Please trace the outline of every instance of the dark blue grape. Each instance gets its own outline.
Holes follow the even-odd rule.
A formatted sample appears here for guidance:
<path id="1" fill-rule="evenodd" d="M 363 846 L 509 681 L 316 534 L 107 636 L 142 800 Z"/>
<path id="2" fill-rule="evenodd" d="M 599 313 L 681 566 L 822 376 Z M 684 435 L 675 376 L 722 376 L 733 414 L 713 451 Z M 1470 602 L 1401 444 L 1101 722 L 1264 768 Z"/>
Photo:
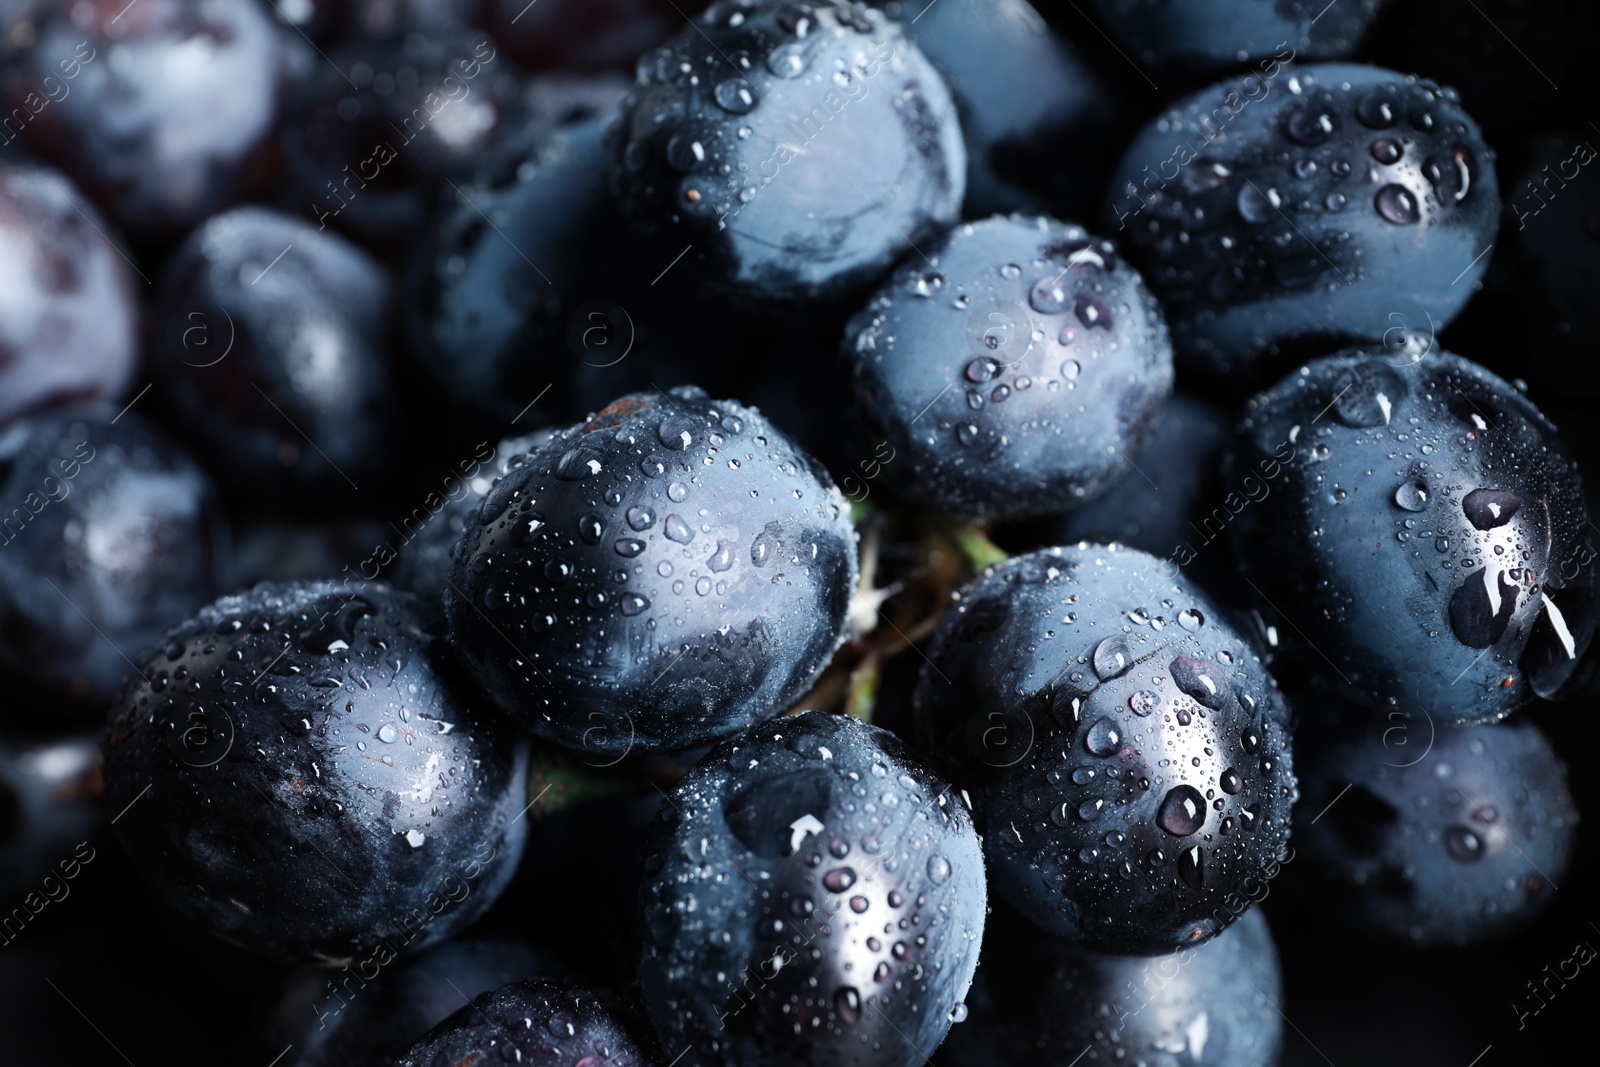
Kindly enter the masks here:
<path id="1" fill-rule="evenodd" d="M 1208 374 L 1257 377 L 1283 353 L 1319 354 L 1342 344 L 1389 341 L 1408 331 L 1430 336 L 1458 314 L 1486 270 L 1500 210 L 1493 154 L 1450 90 L 1374 67 L 1340 64 L 1273 66 L 1219 83 L 1177 103 L 1140 131 L 1116 170 L 1110 191 L 1111 222 L 1168 314 L 1179 359 Z"/>
<path id="2" fill-rule="evenodd" d="M 1237 434 L 1225 482 L 1257 469 L 1275 471 L 1272 494 L 1240 512 L 1227 528 L 1242 575 L 1262 610 L 1284 621 L 1278 632 L 1303 666 L 1355 701 L 1454 723 L 1493 721 L 1540 697 L 1560 695 L 1595 633 L 1594 551 L 1579 475 L 1551 423 L 1520 393 L 1476 364 L 1440 351 L 1402 361 L 1387 350 L 1351 350 L 1311 363 L 1250 402 Z"/>
<path id="3" fill-rule="evenodd" d="M 1214 937 L 1238 916 L 1228 901 L 1266 878 L 1284 853 L 1296 788 L 1283 701 L 1252 645 L 1231 628 L 1212 601 L 1179 579 L 1175 565 L 1130 549 L 1086 543 L 1013 557 L 966 590 L 936 636 L 915 695 L 920 733 L 971 795 L 998 894 L 1037 926 L 1100 951 L 1142 954 L 1171 952 Z"/>
<path id="4" fill-rule="evenodd" d="M 958 1017 L 977 963 L 986 898 L 981 848 L 960 794 L 937 778 L 894 736 L 847 716 L 810 713 L 770 722 L 711 751 L 663 802 L 646 857 L 640 981 L 646 1006 L 665 1049 L 694 1050 L 692 1062 L 729 1067 L 754 1063 L 806 1067 L 918 1067 Z"/>
<path id="5" fill-rule="evenodd" d="M 902 254 L 956 219 L 965 189 L 966 157 L 955 109 L 943 80 L 896 23 L 854 3 L 832 0 L 804 5 L 720 0 L 668 42 L 639 59 L 636 84 L 610 137 L 622 206 L 650 236 L 663 269 L 675 255 L 705 286 L 742 299 L 797 301 L 858 296 Z"/>
<path id="6" fill-rule="evenodd" d="M 374 958 L 381 967 L 405 950 L 441 940 L 472 922 L 491 905 L 514 873 L 526 833 L 526 743 L 506 721 L 474 706 L 415 617 L 412 598 L 379 582 L 353 586 L 329 581 L 258 586 L 249 593 L 221 598 L 170 632 L 117 701 L 103 742 L 107 806 L 122 813 L 114 828 L 136 866 L 170 903 L 203 929 L 258 954 L 287 962 L 343 963 Z"/>

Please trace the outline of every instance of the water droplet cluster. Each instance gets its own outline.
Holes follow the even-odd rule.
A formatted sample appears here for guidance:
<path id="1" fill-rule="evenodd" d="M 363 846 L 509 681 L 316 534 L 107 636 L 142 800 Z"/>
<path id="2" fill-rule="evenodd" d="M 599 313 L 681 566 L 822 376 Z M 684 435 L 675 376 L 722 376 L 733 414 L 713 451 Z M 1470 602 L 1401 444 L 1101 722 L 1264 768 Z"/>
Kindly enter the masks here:
<path id="1" fill-rule="evenodd" d="M 1580 819 L 1567 786 L 1567 767 L 1538 728 L 1525 719 L 1510 723 L 1429 730 L 1416 724 L 1417 758 L 1398 766 L 1392 750 L 1365 742 L 1340 725 L 1351 712 L 1323 701 L 1308 710 L 1301 769 L 1304 796 L 1297 814 L 1295 882 L 1311 889 L 1308 898 L 1344 925 L 1418 944 L 1462 945 L 1494 938 L 1527 924 L 1548 903 L 1565 876 Z M 1310 819 L 1324 807 L 1327 813 L 1313 824 Z"/>
<path id="2" fill-rule="evenodd" d="M 1454 94 L 1428 81 L 1366 65 L 1315 64 L 1283 69 L 1274 79 L 1255 73 L 1226 80 L 1181 101 L 1144 128 L 1117 168 L 1111 190 L 1115 223 L 1167 313 L 1180 359 L 1210 373 L 1246 372 L 1259 376 L 1262 364 L 1307 345 L 1391 341 L 1407 331 L 1429 340 L 1460 311 L 1489 264 L 1481 254 L 1494 242 L 1500 209 L 1492 152 Z"/>
<path id="3" fill-rule="evenodd" d="M 399 1061 L 398 1067 L 460 1067 L 474 1064 L 530 1067 L 651 1067 L 654 1037 L 637 1004 L 627 995 L 607 989 L 596 989 L 574 983 L 535 979 L 510 984 L 481 994 L 434 1029 Z"/>
<path id="4" fill-rule="evenodd" d="M 898 25 L 874 9 L 833 4 L 803 5 L 718 3 L 637 63 L 635 84 L 608 136 L 624 211 L 661 240 L 660 249 L 668 258 L 693 243 L 684 265 L 706 284 L 749 298 L 780 301 L 840 297 L 869 284 L 906 249 L 957 218 L 965 186 L 966 154 L 954 106 L 943 81 Z"/>
<path id="5" fill-rule="evenodd" d="M 1012 558 L 966 592 L 942 625 L 916 692 L 919 726 L 928 742 L 957 768 L 957 781 L 971 790 L 997 892 L 1038 925 L 1091 947 L 1120 952 L 1171 952 L 1217 934 L 1244 909 L 1225 904 L 1267 877 L 1287 841 L 1290 808 L 1297 794 L 1282 700 L 1254 649 L 1204 596 L 1184 582 L 1166 579 L 1156 558 L 1116 546 L 1083 543 Z"/>
<path id="6" fill-rule="evenodd" d="M 1313 362 L 1249 402 L 1232 458 L 1233 470 L 1252 471 L 1267 460 L 1282 468 L 1272 493 L 1228 526 L 1243 573 L 1258 589 L 1265 612 L 1286 611 L 1285 645 L 1310 671 L 1349 691 L 1351 700 L 1431 717 L 1441 724 L 1501 719 L 1536 696 L 1553 697 L 1571 678 L 1594 633 L 1594 552 L 1577 469 L 1549 421 L 1512 386 L 1463 358 L 1438 351 L 1397 367 L 1385 349 L 1350 350 Z"/>
<path id="7" fill-rule="evenodd" d="M 1070 223 L 1017 215 L 963 225 L 926 247 L 928 259 L 914 258 L 902 265 L 848 324 L 842 349 L 853 372 L 857 405 L 870 433 L 908 455 L 885 472 L 902 491 L 944 511 L 971 516 L 1022 516 L 1064 511 L 1098 495 L 1126 472 L 1151 433 L 1172 384 L 1172 350 L 1160 310 L 1138 275 L 1109 243 Z"/>
<path id="8" fill-rule="evenodd" d="M 357 586 L 330 581 L 261 585 L 246 594 L 223 597 L 171 631 L 115 704 L 104 742 L 107 803 L 129 808 L 114 829 L 141 872 L 187 917 L 219 936 L 273 959 L 308 962 L 369 955 L 378 940 L 421 946 L 464 927 L 489 907 L 515 871 L 528 824 L 515 819 L 525 806 L 527 747 L 514 727 L 458 690 L 438 664 L 440 650 L 420 626 L 413 598 L 378 582 Z M 430 896 L 459 891 L 452 878 L 471 889 L 445 910 L 429 911 Z M 414 907 L 432 920 L 418 928 Z"/>
<path id="9" fill-rule="evenodd" d="M 523 456 L 485 497 L 457 549 L 445 607 L 451 638 L 488 694 L 532 732 L 599 760 L 708 743 L 778 712 L 803 693 L 843 638 L 846 611 L 856 578 L 855 534 L 844 499 L 824 471 L 754 410 L 688 388 L 626 396 Z"/>
<path id="10" fill-rule="evenodd" d="M 663 802 L 646 857 L 643 948 L 638 972 L 647 1007 L 665 1045 L 696 1048 L 708 1063 L 780 1063 L 797 1039 L 815 1061 L 854 1067 L 888 1064 L 915 1067 L 963 1015 L 984 924 L 986 892 L 981 848 L 960 792 L 938 779 L 895 736 L 846 716 L 812 713 L 768 722 L 710 752 Z"/>

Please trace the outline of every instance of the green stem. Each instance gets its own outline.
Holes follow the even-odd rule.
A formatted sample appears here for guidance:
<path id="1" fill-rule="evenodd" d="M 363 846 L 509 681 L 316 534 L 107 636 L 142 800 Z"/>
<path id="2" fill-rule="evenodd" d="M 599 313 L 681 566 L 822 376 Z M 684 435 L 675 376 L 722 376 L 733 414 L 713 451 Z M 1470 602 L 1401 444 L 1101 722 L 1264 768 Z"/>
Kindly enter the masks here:
<path id="1" fill-rule="evenodd" d="M 846 705 L 847 713 L 867 723 L 871 723 L 882 672 L 880 658 L 876 653 L 867 653 L 850 675 Z"/>
<path id="2" fill-rule="evenodd" d="M 569 753 L 552 747 L 536 744 L 529 765 L 527 780 L 530 805 L 526 813 L 530 819 L 540 819 L 581 803 L 638 791 L 631 775 L 618 768 L 588 764 L 579 760 Z"/>
<path id="3" fill-rule="evenodd" d="M 989 567 L 1006 561 L 1010 556 L 995 545 L 983 528 L 975 524 L 966 523 L 956 526 L 952 531 L 952 538 L 973 571 L 981 572 Z"/>

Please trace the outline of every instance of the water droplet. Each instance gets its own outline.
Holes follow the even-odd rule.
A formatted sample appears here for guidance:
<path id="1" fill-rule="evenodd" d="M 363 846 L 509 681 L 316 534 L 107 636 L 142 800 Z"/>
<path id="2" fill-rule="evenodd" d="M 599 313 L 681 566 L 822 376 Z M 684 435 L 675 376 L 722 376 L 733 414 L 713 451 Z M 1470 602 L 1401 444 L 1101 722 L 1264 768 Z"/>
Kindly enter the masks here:
<path id="1" fill-rule="evenodd" d="M 1403 155 L 1403 147 L 1396 141 L 1389 138 L 1379 138 L 1372 143 L 1370 150 L 1371 154 L 1375 160 L 1382 164 L 1391 165 L 1399 161 Z"/>
<path id="2" fill-rule="evenodd" d="M 1359 123 L 1371 129 L 1388 129 L 1396 123 L 1398 112 L 1394 91 L 1388 88 L 1375 90 L 1362 99 L 1357 106 L 1356 112 Z"/>
<path id="3" fill-rule="evenodd" d="M 714 573 L 721 573 L 730 569 L 733 565 L 735 544 L 731 541 L 726 539 L 720 539 L 716 549 L 707 561 L 708 568 Z"/>
<path id="4" fill-rule="evenodd" d="M 590 546 L 598 545 L 602 537 L 604 525 L 602 516 L 595 512 L 587 512 L 578 521 L 578 532 L 580 539 Z"/>
<path id="5" fill-rule="evenodd" d="M 779 10 L 776 16 L 777 23 L 785 30 L 798 38 L 805 38 L 813 28 L 815 15 L 811 8 L 804 4 L 791 4 Z"/>
<path id="6" fill-rule="evenodd" d="M 1521 499 L 1517 492 L 1478 488 L 1467 494 L 1463 501 L 1463 511 L 1470 522 L 1477 530 L 1488 531 L 1508 523 L 1520 508 Z"/>
<path id="7" fill-rule="evenodd" d="M 381 742 L 392 744 L 398 740 L 398 732 L 394 725 L 390 724 L 385 724 L 380 727 L 376 733 L 377 739 Z"/>
<path id="8" fill-rule="evenodd" d="M 1131 710 L 1137 715 L 1143 717 L 1148 716 L 1160 705 L 1160 698 L 1154 692 L 1147 690 L 1135 691 L 1128 701 Z"/>
<path id="9" fill-rule="evenodd" d="M 614 544 L 614 551 L 625 558 L 633 558 L 640 554 L 646 547 L 645 542 L 635 539 L 623 538 L 617 540 Z"/>
<path id="10" fill-rule="evenodd" d="M 697 424 L 694 419 L 678 415 L 669 415 L 661 421 L 657 429 L 658 438 L 665 447 L 677 451 L 685 450 L 693 441 L 693 432 Z"/>
<path id="11" fill-rule="evenodd" d="M 1462 584 L 1451 597 L 1448 612 L 1451 628 L 1462 643 L 1472 648 L 1486 649 L 1494 645 L 1505 632 L 1513 616 L 1520 591 L 1518 584 L 1508 580 L 1503 572 L 1491 565 L 1463 575 Z"/>
<path id="12" fill-rule="evenodd" d="M 1345 425 L 1356 428 L 1370 428 L 1391 423 L 1395 407 L 1407 391 L 1396 373 L 1386 367 L 1366 362 L 1356 365 L 1341 375 L 1334 384 L 1334 395 L 1331 402 L 1337 416 Z"/>
<path id="13" fill-rule="evenodd" d="M 1180 852 L 1177 858 L 1176 867 L 1179 878 L 1191 889 L 1198 890 L 1202 888 L 1204 879 L 1203 855 L 1201 849 L 1198 845 Z"/>
<path id="14" fill-rule="evenodd" d="M 952 867 L 949 861 L 941 855 L 935 854 L 928 859 L 926 867 L 928 879 L 936 885 L 942 884 L 948 880 L 952 873 Z"/>
<path id="15" fill-rule="evenodd" d="M 1403 186 L 1396 184 L 1389 184 L 1380 189 L 1375 198 L 1375 205 L 1380 215 L 1389 222 L 1398 225 L 1413 225 L 1421 220 L 1420 208 L 1414 195 Z"/>
<path id="16" fill-rule="evenodd" d="M 714 98 L 720 107 L 733 114 L 746 114 L 754 108 L 758 100 L 757 91 L 753 83 L 743 79 L 727 79 L 717 85 L 714 91 Z"/>
<path id="17" fill-rule="evenodd" d="M 952 1024 L 959 1024 L 963 1022 L 968 1018 L 969 1010 L 965 1003 L 958 1003 L 950 1012 L 948 1017 Z"/>
<path id="18" fill-rule="evenodd" d="M 1397 506 L 1409 512 L 1421 512 L 1428 507 L 1430 500 L 1429 490 L 1425 483 L 1418 480 L 1403 482 L 1395 491 L 1393 499 Z"/>
<path id="19" fill-rule="evenodd" d="M 807 62 L 804 47 L 798 44 L 791 43 L 776 48 L 769 55 L 767 61 L 768 69 L 777 76 L 791 79 L 799 76 L 806 70 Z"/>
<path id="20" fill-rule="evenodd" d="M 856 881 L 856 872 L 850 866 L 842 866 L 833 869 L 826 873 L 822 880 L 823 886 L 831 892 L 839 893 L 849 889 Z"/>
<path id="21" fill-rule="evenodd" d="M 1443 203 L 1456 203 L 1465 199 L 1473 187 L 1474 162 L 1471 153 L 1464 145 L 1455 145 L 1449 156 L 1432 156 L 1427 159 L 1423 167 L 1423 173 L 1433 187 L 1436 197 Z"/>
<path id="22" fill-rule="evenodd" d="M 968 381 L 979 384 L 989 381 L 999 372 L 1001 365 L 991 357 L 980 357 L 972 360 L 965 366 L 964 375 Z"/>
<path id="23" fill-rule="evenodd" d="M 1090 726 L 1085 737 L 1085 747 L 1093 755 L 1104 758 L 1114 754 L 1120 745 L 1121 737 L 1115 723 L 1109 718 L 1102 717 Z"/>
<path id="24" fill-rule="evenodd" d="M 1111 329 L 1113 322 L 1110 310 L 1104 302 L 1092 296 L 1079 295 L 1075 303 L 1075 314 L 1079 321 L 1087 328 Z"/>
<path id="25" fill-rule="evenodd" d="M 1197 609 L 1189 608 L 1180 611 L 1177 617 L 1177 621 L 1182 628 L 1190 632 L 1197 632 L 1204 624 L 1204 615 Z"/>
<path id="26" fill-rule="evenodd" d="M 1093 670 L 1102 681 L 1108 681 L 1123 674 L 1134 663 L 1123 636 L 1113 635 L 1102 640 L 1094 649 L 1091 657 Z"/>
<path id="27" fill-rule="evenodd" d="M 1232 698 L 1232 688 L 1224 673 L 1212 664 L 1186 656 L 1179 656 L 1173 660 L 1169 667 L 1169 672 L 1182 692 L 1205 707 L 1215 711 L 1225 707 Z"/>
<path id="28" fill-rule="evenodd" d="M 602 465 L 598 460 L 576 449 L 566 452 L 558 461 L 555 474 L 560 480 L 575 481 L 584 479 L 599 473 Z"/>
<path id="29" fill-rule="evenodd" d="M 649 600 L 632 592 L 623 595 L 620 601 L 620 610 L 623 615 L 631 617 L 639 614 L 649 607 Z"/>
<path id="30" fill-rule="evenodd" d="M 1167 832 L 1179 837 L 1187 836 L 1196 832 L 1204 825 L 1207 815 L 1204 797 L 1192 786 L 1183 783 L 1169 790 L 1159 808 L 1156 821 Z"/>
<path id="31" fill-rule="evenodd" d="M 841 1021 L 848 1025 L 853 1025 L 859 1021 L 861 1013 L 861 1003 L 858 991 L 853 987 L 842 987 L 834 993 L 833 1002 L 835 1011 Z"/>
<path id="32" fill-rule="evenodd" d="M 1244 786 L 1241 778 L 1234 769 L 1230 767 L 1223 771 L 1219 778 L 1219 784 L 1224 793 L 1231 795 L 1237 795 Z"/>
<path id="33" fill-rule="evenodd" d="M 1308 147 L 1324 144 L 1337 130 L 1337 122 L 1332 112 L 1325 105 L 1309 104 L 1291 110 L 1285 124 L 1285 131 L 1291 140 Z"/>
<path id="34" fill-rule="evenodd" d="M 694 539 L 694 532 L 683 519 L 674 513 L 667 516 L 664 523 L 664 533 L 668 539 L 681 544 L 688 544 Z"/>
<path id="35" fill-rule="evenodd" d="M 1029 301 L 1032 308 L 1042 314 L 1056 314 L 1065 312 L 1069 298 L 1069 287 L 1064 280 L 1064 273 L 1042 278 L 1031 288 Z"/>
<path id="36" fill-rule="evenodd" d="M 756 537 L 751 546 L 751 555 L 752 563 L 757 567 L 763 567 L 781 548 L 781 526 L 774 522 L 767 524 L 762 533 Z"/>
<path id="37" fill-rule="evenodd" d="M 1274 217 L 1281 203 L 1281 197 L 1276 190 L 1270 188 L 1264 191 L 1253 183 L 1247 181 L 1237 195 L 1236 206 L 1240 215 L 1245 221 L 1255 224 L 1263 223 Z"/>
<path id="38" fill-rule="evenodd" d="M 707 157 L 707 151 L 703 141 L 697 132 L 681 131 L 672 136 L 667 145 L 666 152 L 667 162 L 676 170 L 686 173 L 694 171 L 704 163 Z"/>
<path id="39" fill-rule="evenodd" d="M 629 508 L 625 514 L 626 520 L 631 528 L 636 531 L 643 531 L 649 528 L 655 521 L 654 513 L 647 507 L 635 506 Z"/>
<path id="40" fill-rule="evenodd" d="M 1465 827 L 1453 826 L 1446 830 L 1444 837 L 1446 848 L 1451 857 L 1462 862 L 1475 862 L 1481 859 L 1484 853 L 1484 843 L 1477 833 Z"/>

